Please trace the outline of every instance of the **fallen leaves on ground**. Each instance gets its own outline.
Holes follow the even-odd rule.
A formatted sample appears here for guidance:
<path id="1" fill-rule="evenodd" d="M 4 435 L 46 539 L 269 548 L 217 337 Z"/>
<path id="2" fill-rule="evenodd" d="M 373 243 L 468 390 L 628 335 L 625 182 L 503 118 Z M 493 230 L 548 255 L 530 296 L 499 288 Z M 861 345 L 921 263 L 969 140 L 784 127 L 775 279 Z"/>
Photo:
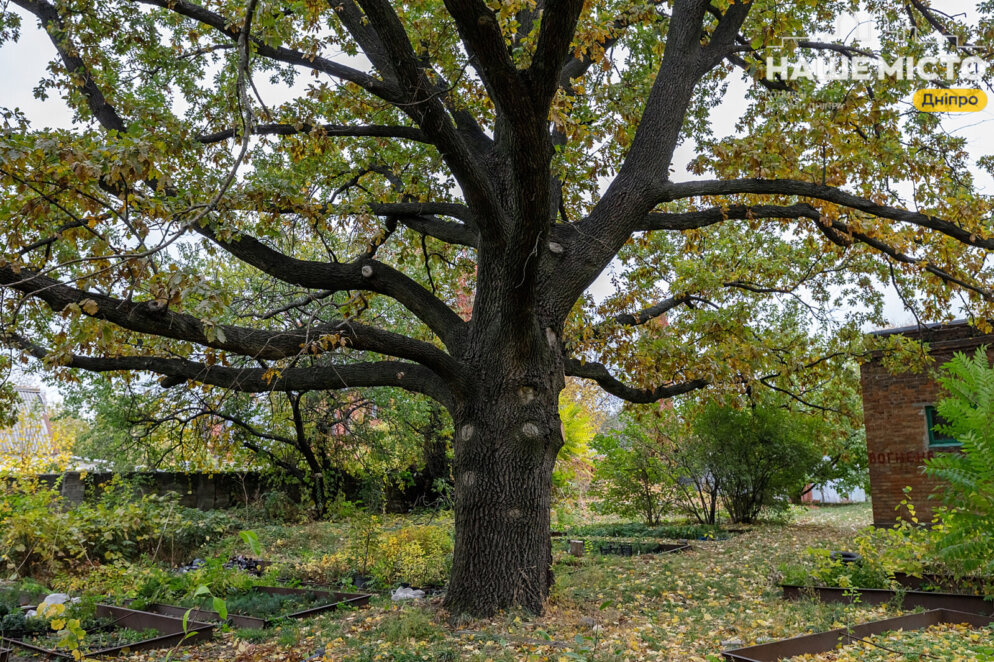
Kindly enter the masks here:
<path id="1" fill-rule="evenodd" d="M 777 565 L 795 561 L 811 545 L 844 550 L 857 531 L 871 522 L 868 505 L 810 510 L 790 525 L 763 524 L 724 541 L 695 541 L 693 552 L 629 557 L 590 555 L 577 559 L 560 550 L 556 554 L 556 584 L 543 617 L 511 612 L 489 620 L 452 619 L 441 609 L 441 600 L 399 605 L 381 596 L 363 610 L 329 614 L 274 630 L 270 640 L 257 644 L 239 640 L 236 633 L 221 633 L 215 643 L 179 650 L 172 659 L 189 661 L 230 660 L 241 662 L 395 661 L 497 660 L 558 661 L 568 660 L 717 662 L 723 648 L 754 644 L 898 615 L 891 606 L 832 605 L 809 601 L 787 602 L 780 598 Z M 130 662 L 164 659 L 161 650 L 129 656 Z M 939 636 L 930 651 L 942 650 L 944 639 Z M 839 661 L 864 658 L 827 657 L 811 659 Z"/>

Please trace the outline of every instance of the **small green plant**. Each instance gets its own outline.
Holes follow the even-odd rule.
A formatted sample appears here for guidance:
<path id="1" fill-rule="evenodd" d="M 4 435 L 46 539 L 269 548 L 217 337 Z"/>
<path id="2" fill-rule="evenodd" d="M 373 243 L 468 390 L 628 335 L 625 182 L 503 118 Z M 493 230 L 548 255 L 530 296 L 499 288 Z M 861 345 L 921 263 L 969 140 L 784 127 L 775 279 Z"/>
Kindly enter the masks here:
<path id="1" fill-rule="evenodd" d="M 327 603 L 329 599 L 309 591 L 303 594 L 274 594 L 261 591 L 247 591 L 228 595 L 227 600 L 227 609 L 232 613 L 243 615 L 275 619 L 285 615 Z"/>
<path id="2" fill-rule="evenodd" d="M 778 566 L 779 579 L 780 583 L 797 586 L 808 586 L 812 584 L 813 580 L 810 570 L 810 566 L 795 563 L 789 564 L 782 564 Z"/>
<path id="3" fill-rule="evenodd" d="M 838 558 L 832 558 L 830 550 L 824 549 L 809 549 L 807 553 L 813 562 L 811 577 L 816 585 L 846 588 L 854 587 L 859 588 L 889 588 L 891 576 L 880 564 L 876 563 L 870 558 L 864 558 L 860 561 L 847 563 Z"/>
<path id="4" fill-rule="evenodd" d="M 263 629 L 247 628 L 243 628 L 236 631 L 235 635 L 238 639 L 246 641 L 250 643 L 260 643 L 267 640 L 273 634 L 271 631 Z"/>
<path id="5" fill-rule="evenodd" d="M 142 495 L 128 482 L 116 478 L 102 487 L 102 492 L 73 507 L 69 507 L 57 490 L 30 479 L 13 480 L 5 484 L 6 489 L 0 497 L 0 564 L 6 576 L 33 577 L 46 581 L 61 574 L 76 573 L 82 567 L 95 568 L 105 564 L 133 561 L 143 558 L 175 564 L 205 542 L 231 530 L 234 520 L 225 513 L 206 513 L 180 506 L 177 495 Z"/>
<path id="6" fill-rule="evenodd" d="M 350 565 L 361 575 L 368 576 L 369 568 L 378 548 L 378 532 L 380 524 L 379 517 L 362 510 L 357 510 L 349 521 L 349 529 L 346 546 L 346 551 Z"/>
<path id="7" fill-rule="evenodd" d="M 243 541 L 249 547 L 250 553 L 257 557 L 262 555 L 263 549 L 257 534 L 254 531 L 248 530 L 239 531 L 239 535 Z"/>
<path id="8" fill-rule="evenodd" d="M 228 606 L 226 600 L 212 594 L 208 586 L 200 585 L 193 594 L 193 599 L 203 598 L 203 602 L 204 608 L 217 612 L 221 621 L 226 621 L 228 617 Z M 192 609 L 189 609 L 184 615 L 184 630 L 186 630 L 187 622 Z"/>
<path id="9" fill-rule="evenodd" d="M 379 636 L 387 642 L 396 643 L 406 642 L 410 640 L 425 641 L 434 641 L 440 639 L 443 633 L 439 626 L 432 621 L 429 613 L 423 610 L 415 608 L 406 608 L 392 618 L 383 621 L 377 628 Z"/>

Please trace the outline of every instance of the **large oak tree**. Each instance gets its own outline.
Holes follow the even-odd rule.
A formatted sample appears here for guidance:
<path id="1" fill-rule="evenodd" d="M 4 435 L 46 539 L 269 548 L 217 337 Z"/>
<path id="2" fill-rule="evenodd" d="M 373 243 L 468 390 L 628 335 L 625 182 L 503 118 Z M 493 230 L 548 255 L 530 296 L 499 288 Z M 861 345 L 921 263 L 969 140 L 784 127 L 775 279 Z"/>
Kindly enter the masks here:
<path id="1" fill-rule="evenodd" d="M 42 129 L 14 109 L 4 109 L 0 151 L 0 284 L 3 343 L 65 375 L 76 369 L 125 375 L 138 371 L 161 375 L 161 386 L 285 392 L 388 386 L 419 393 L 443 404 L 454 421 L 455 557 L 446 605 L 482 616 L 515 604 L 540 611 L 551 587 L 550 480 L 563 435 L 556 405 L 567 375 L 586 378 L 627 401 L 647 403 L 708 387 L 779 389 L 810 405 L 809 387 L 796 388 L 804 370 L 830 376 L 832 360 L 858 347 L 858 324 L 878 314 L 880 283 L 893 284 L 929 317 L 945 313 L 954 294 L 982 313 L 992 297 L 986 254 L 994 245 L 987 198 L 975 193 L 967 145 L 907 103 L 919 80 L 765 79 L 765 56 L 853 58 L 871 46 L 818 40 L 837 14 L 864 8 L 887 30 L 873 55 L 882 58 L 956 52 L 991 30 L 986 18 L 972 29 L 916 0 L 753 0 L 425 0 L 408 4 L 383 0 L 14 0 L 0 22 L 0 39 L 16 39 L 22 15 L 32 14 L 51 39 L 54 59 L 36 94 L 61 96 L 75 113 L 72 128 Z M 730 93 L 739 94 L 737 133 L 721 140 L 711 133 L 710 110 Z M 584 292 L 614 262 L 616 293 L 597 303 Z M 693 178 L 673 170 L 679 145 L 694 147 Z M 842 334 L 819 345 L 807 339 L 812 320 Z"/>

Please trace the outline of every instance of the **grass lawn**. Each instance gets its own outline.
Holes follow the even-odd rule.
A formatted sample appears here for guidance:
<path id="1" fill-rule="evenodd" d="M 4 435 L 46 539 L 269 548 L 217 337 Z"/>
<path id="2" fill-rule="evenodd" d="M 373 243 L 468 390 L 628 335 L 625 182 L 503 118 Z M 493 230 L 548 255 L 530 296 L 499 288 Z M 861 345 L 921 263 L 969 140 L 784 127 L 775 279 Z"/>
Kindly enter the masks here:
<path id="1" fill-rule="evenodd" d="M 507 613 L 490 620 L 453 620 L 439 607 L 440 600 L 398 606 L 382 595 L 373 600 L 369 609 L 330 614 L 273 630 L 222 634 L 217 643 L 177 652 L 174 659 L 251 661 L 390 660 L 401 662 L 420 660 L 652 660 L 717 661 L 724 642 L 739 641 L 746 645 L 897 615 L 893 608 L 785 602 L 779 598 L 777 565 L 796 560 L 809 545 L 845 549 L 855 532 L 871 523 L 870 505 L 807 509 L 787 525 L 763 524 L 724 541 L 694 541 L 694 551 L 670 555 L 627 557 L 590 555 L 576 560 L 560 548 L 556 553 L 556 585 L 544 616 L 536 618 L 526 613 Z M 281 536 L 260 532 L 260 539 L 274 555 L 282 554 L 304 539 L 334 540 L 334 524 L 314 524 Z M 161 659 L 162 652 L 132 655 L 131 661 Z M 915 638 L 908 652 L 921 651 L 921 641 Z M 931 651 L 942 649 L 942 639 L 937 637 Z"/>

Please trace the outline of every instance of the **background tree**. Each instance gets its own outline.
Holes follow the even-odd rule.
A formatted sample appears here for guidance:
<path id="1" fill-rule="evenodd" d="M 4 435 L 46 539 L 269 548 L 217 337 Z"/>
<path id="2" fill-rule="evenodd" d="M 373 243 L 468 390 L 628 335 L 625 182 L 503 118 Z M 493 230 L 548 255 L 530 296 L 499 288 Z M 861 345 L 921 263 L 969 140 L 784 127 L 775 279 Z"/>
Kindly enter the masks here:
<path id="1" fill-rule="evenodd" d="M 676 408 L 629 407 L 621 416 L 622 426 L 597 436 L 594 446 L 604 456 L 595 464 L 596 493 L 603 498 L 602 509 L 626 516 L 640 516 L 648 522 L 673 509 L 691 516 L 702 524 L 715 524 L 722 512 L 734 522 L 753 522 L 764 510 L 772 512 L 784 508 L 810 484 L 833 480 L 860 482 L 866 469 L 865 446 L 861 455 L 851 446 L 863 437 L 852 430 L 861 420 L 824 411 L 826 404 L 847 400 L 854 391 L 856 373 L 845 369 L 832 381 L 805 393 L 806 405 L 775 391 L 725 399 L 687 397 Z"/>
<path id="2" fill-rule="evenodd" d="M 435 501 L 451 482 L 449 450 L 451 432 L 437 403 L 397 390 L 249 394 L 206 388 L 166 391 L 141 379 L 119 385 L 97 376 L 67 388 L 67 402 L 78 415 L 93 419 L 78 443 L 76 453 L 88 459 L 108 461 L 116 470 L 155 469 L 194 470 L 271 470 L 273 480 L 287 480 L 301 486 L 309 496 L 315 517 L 324 518 L 329 503 L 342 491 L 373 509 L 381 508 L 383 487 L 388 483 L 413 491 L 425 504 Z M 356 490 L 361 484 L 363 497 Z"/>
<path id="3" fill-rule="evenodd" d="M 783 408 L 766 405 L 750 405 L 739 409 L 710 403 L 694 420 L 694 431 L 709 461 L 705 471 L 713 476 L 725 511 L 733 523 L 750 523 L 755 521 L 764 510 L 784 510 L 789 504 L 789 496 L 801 489 L 821 461 L 822 453 L 813 442 L 810 426 L 803 419 Z"/>
<path id="4" fill-rule="evenodd" d="M 559 414 L 563 424 L 563 445 L 558 454 L 553 479 L 557 500 L 573 499 L 582 494 L 589 483 L 593 469 L 590 443 L 605 421 L 610 411 L 610 404 L 605 400 L 604 392 L 581 380 L 568 378 L 566 386 L 560 395 Z"/>
<path id="5" fill-rule="evenodd" d="M 594 447 L 600 456 L 596 464 L 593 494 L 602 500 L 596 507 L 603 512 L 619 514 L 623 517 L 640 519 L 648 526 L 658 526 L 663 516 L 673 510 L 677 488 L 676 480 L 668 470 L 666 458 L 671 457 L 665 447 L 648 438 L 639 419 L 627 416 L 624 428 L 599 435 L 595 438 Z"/>
<path id="6" fill-rule="evenodd" d="M 446 606 L 482 616 L 517 604 L 539 612 L 552 582 L 549 513 L 552 473 L 562 440 L 558 401 L 567 375 L 590 379 L 623 400 L 651 402 L 711 386 L 733 391 L 764 386 L 803 396 L 805 385 L 832 373 L 833 359 L 860 350 L 859 324 L 879 317 L 881 281 L 921 294 L 923 316 L 945 316 L 956 289 L 980 320 L 990 315 L 990 200 L 975 192 L 964 142 L 939 130 L 939 117 L 906 111 L 914 80 L 826 81 L 764 77 L 764 55 L 820 52 L 843 59 L 868 46 L 782 38 L 830 30 L 837 13 L 863 8 L 880 24 L 960 36 L 957 40 L 912 39 L 889 29 L 877 50 L 886 58 L 940 54 L 985 35 L 992 23 L 964 26 L 918 2 L 673 0 L 439 1 L 338 0 L 328 3 L 215 0 L 15 0 L 0 13 L 0 40 L 16 39 L 25 11 L 50 35 L 55 59 L 36 93 L 60 96 L 74 111 L 73 127 L 44 130 L 15 109 L 3 110 L 0 287 L 3 342 L 61 375 L 70 369 L 156 373 L 165 388 L 192 382 L 245 392 L 299 392 L 380 386 L 403 388 L 436 399 L 454 423 L 455 553 Z M 755 80 L 738 107 L 740 132 L 724 140 L 713 135 L 708 116 L 733 76 Z M 827 354 L 800 335 L 758 333 L 780 324 L 785 309 L 835 333 Z M 598 305 L 583 294 L 618 255 L 617 293 Z M 674 172 L 674 154 L 682 141 L 697 150 L 692 180 Z M 784 90 L 806 108 L 800 113 L 766 93 Z M 856 306 L 850 315 L 832 316 L 835 305 Z M 671 326 L 645 325 L 666 313 Z"/>

